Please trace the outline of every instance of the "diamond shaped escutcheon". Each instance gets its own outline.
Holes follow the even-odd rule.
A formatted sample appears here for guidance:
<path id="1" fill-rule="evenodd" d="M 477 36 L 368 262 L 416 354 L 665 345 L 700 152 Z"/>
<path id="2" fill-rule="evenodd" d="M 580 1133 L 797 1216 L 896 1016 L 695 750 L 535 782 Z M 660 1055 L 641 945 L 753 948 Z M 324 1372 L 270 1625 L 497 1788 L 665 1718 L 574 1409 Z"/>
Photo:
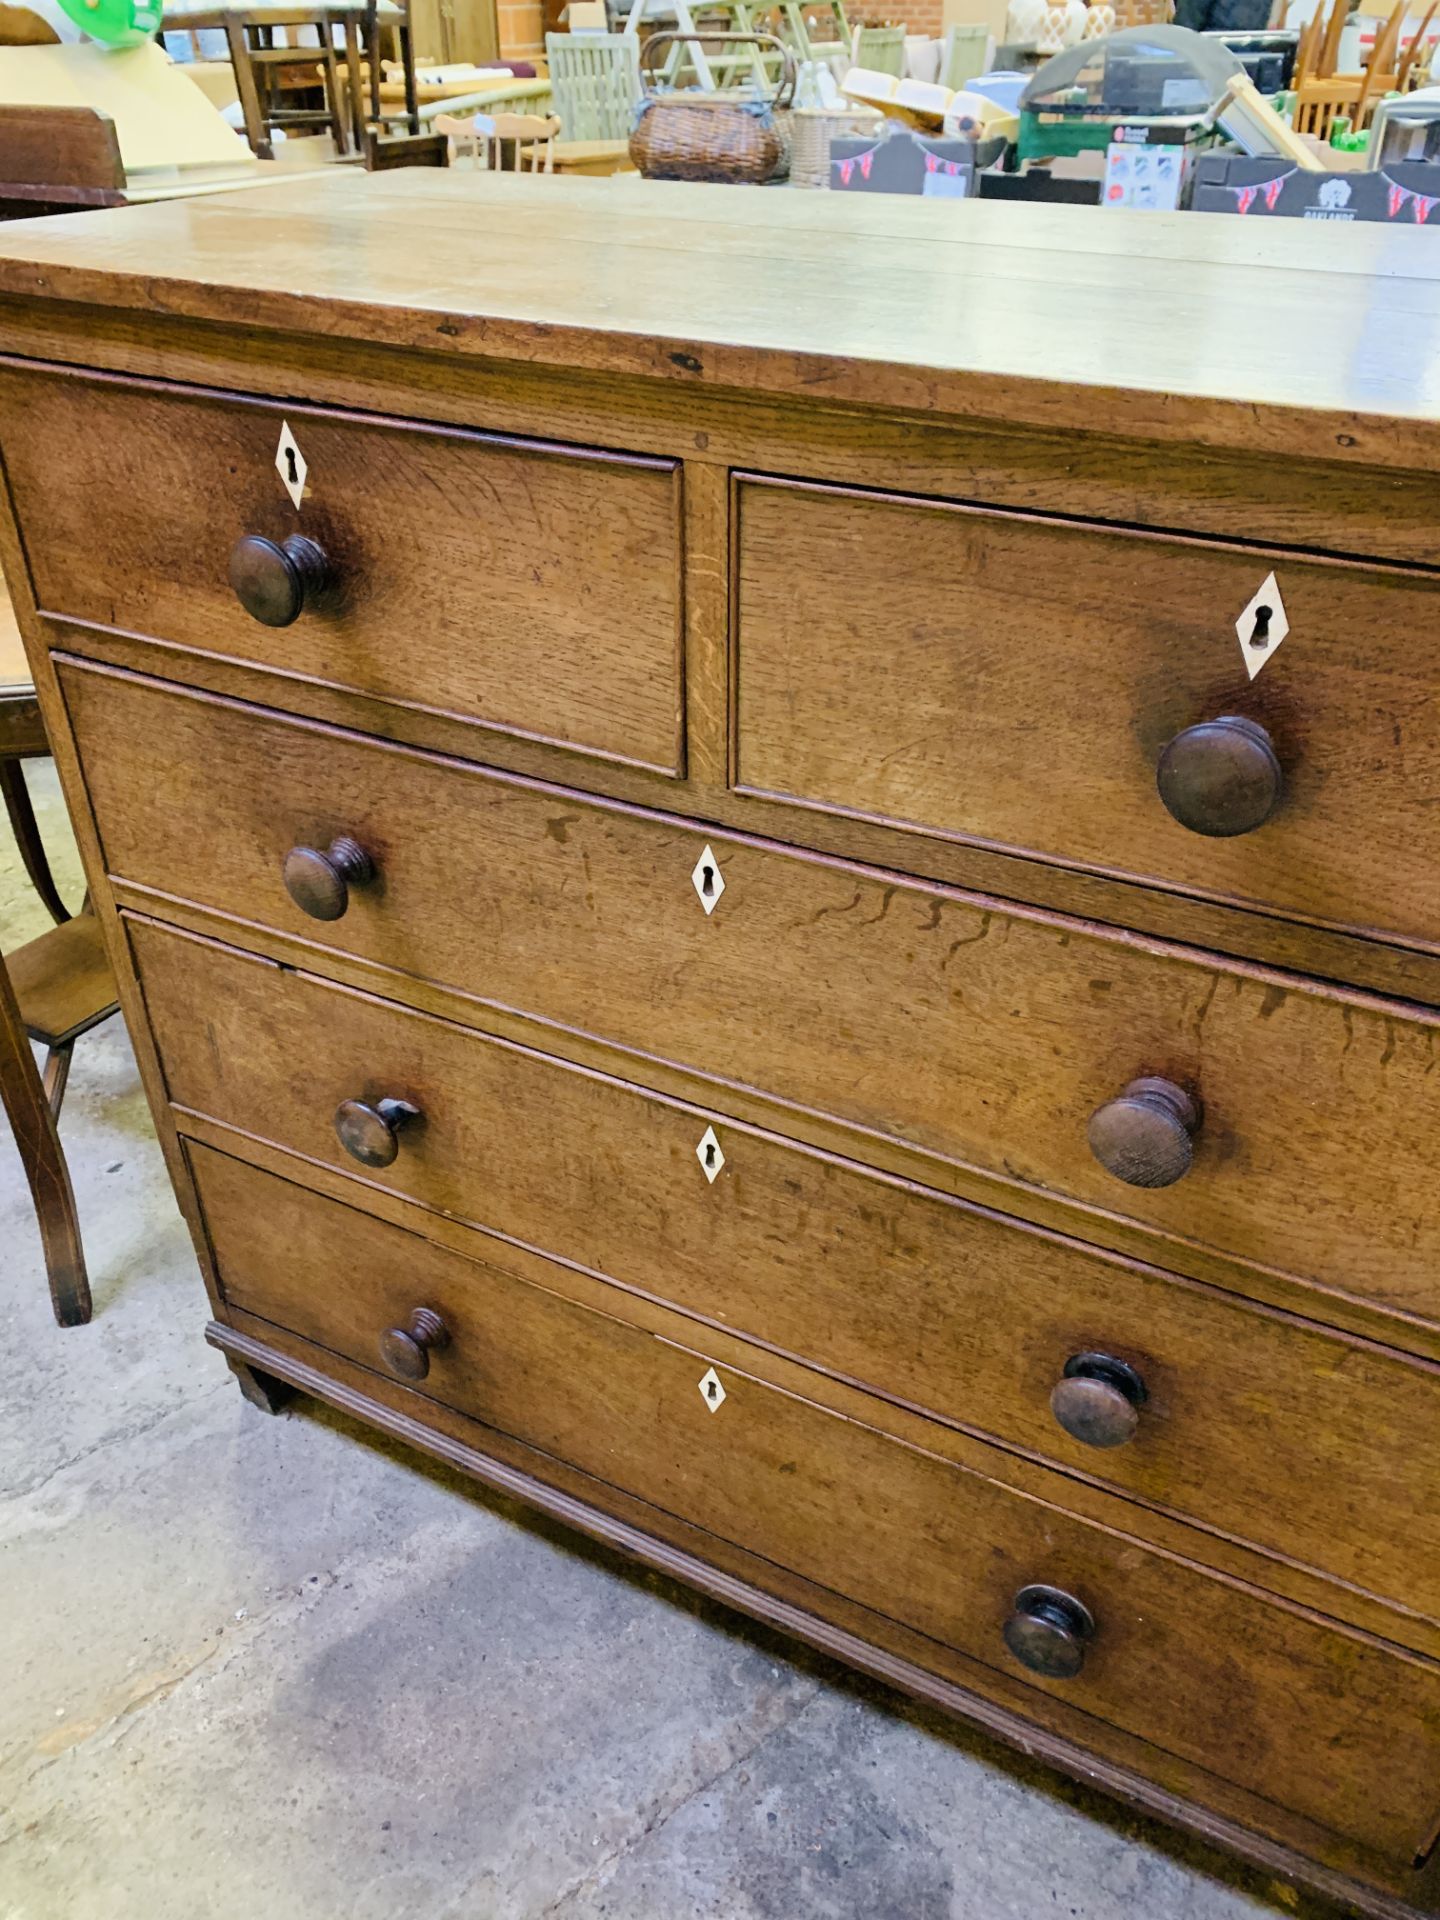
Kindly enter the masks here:
<path id="1" fill-rule="evenodd" d="M 1252 681 L 1277 650 L 1289 631 L 1288 619 L 1275 575 L 1271 571 L 1235 622 L 1235 628 L 1248 675 Z"/>
<path id="2" fill-rule="evenodd" d="M 711 914 L 725 889 L 725 880 L 711 847 L 706 844 L 691 874 L 692 883 L 707 916 Z"/>

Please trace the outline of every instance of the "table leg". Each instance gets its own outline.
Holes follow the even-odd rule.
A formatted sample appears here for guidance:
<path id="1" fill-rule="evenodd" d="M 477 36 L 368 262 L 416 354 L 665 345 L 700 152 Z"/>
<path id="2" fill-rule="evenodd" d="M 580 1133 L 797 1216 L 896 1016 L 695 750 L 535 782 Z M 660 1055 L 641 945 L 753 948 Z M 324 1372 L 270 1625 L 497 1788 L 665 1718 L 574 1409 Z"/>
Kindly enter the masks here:
<path id="1" fill-rule="evenodd" d="M 227 15 L 224 24 L 247 139 L 257 157 L 268 160 L 273 158 L 273 148 L 268 136 L 267 125 L 262 115 L 254 71 L 249 58 L 249 46 L 244 26 L 236 16 Z"/>

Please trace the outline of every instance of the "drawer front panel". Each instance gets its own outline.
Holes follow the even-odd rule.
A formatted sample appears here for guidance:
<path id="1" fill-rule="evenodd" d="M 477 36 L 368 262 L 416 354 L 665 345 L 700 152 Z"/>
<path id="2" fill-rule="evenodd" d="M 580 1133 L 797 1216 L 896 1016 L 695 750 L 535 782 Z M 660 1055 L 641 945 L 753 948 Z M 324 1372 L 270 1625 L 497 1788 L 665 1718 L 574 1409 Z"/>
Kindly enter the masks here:
<path id="1" fill-rule="evenodd" d="M 844 491 L 747 481 L 739 486 L 736 761 L 739 786 L 1285 914 L 1434 947 L 1440 940 L 1440 836 L 1428 798 L 1440 781 L 1432 695 L 1440 660 L 1440 581 L 1349 566 Z M 1279 764 L 1282 797 L 1265 824 L 1230 837 L 1210 837 L 1173 819 L 1156 790 L 1161 752 L 1187 728 L 1237 715 L 1266 728 Z M 1274 572 L 1271 634 L 1289 620 L 1279 645 L 1243 646 L 1235 624 Z M 1213 739 L 1194 748 L 1208 759 L 1221 750 Z"/>
<path id="2" fill-rule="evenodd" d="M 192 1111 L 668 1301 L 839 1374 L 1430 1614 L 1440 1617 L 1440 1371 L 1276 1315 L 755 1132 L 716 1120 L 712 1180 L 704 1174 L 706 1115 L 543 1056 L 151 924 L 131 921 L 130 936 L 172 1099 Z M 1131 1439 L 1105 1448 L 1070 1437 L 1050 1408 L 1067 1364 L 1092 1353 L 1131 1367 L 1144 1395 Z M 402 1130 L 392 1165 L 361 1168 L 341 1147 L 332 1121 L 341 1102 L 403 1099 L 422 1119 Z"/>
<path id="3" fill-rule="evenodd" d="M 404 998 L 406 976 L 425 976 L 485 1000 L 815 1111 L 1030 1188 L 1044 1190 L 1421 1317 L 1440 1312 L 1436 1251 L 1440 1201 L 1430 1165 L 1440 1114 L 1434 1019 L 1398 1004 L 1343 998 L 1313 985 L 815 857 L 363 740 L 104 671 L 62 665 L 109 871 L 128 881 L 308 938 L 395 970 L 384 991 Z M 1140 1076 L 1159 1076 L 1198 1095 L 1202 1112 L 1189 1173 L 1163 1189 L 1134 1187 L 1103 1168 L 1088 1146 L 1089 1117 Z M 293 844 L 320 846 L 352 833 L 376 860 L 378 881 L 351 891 L 345 917 L 320 925 L 289 903 L 280 866 Z M 719 870 L 708 915 L 692 880 L 708 844 Z"/>
<path id="4" fill-rule="evenodd" d="M 671 1343 L 198 1148 L 192 1151 L 223 1285 L 233 1304 L 378 1369 L 378 1337 L 423 1306 L 439 1315 L 449 1342 L 430 1349 L 422 1391 L 648 1502 L 1021 1679 L 1002 1634 L 1020 1588 L 1043 1582 L 1076 1596 L 1097 1625 L 1080 1671 L 1066 1680 L 1030 1677 L 1037 1688 L 1400 1860 L 1416 1851 L 1434 1807 L 1440 1748 L 1440 1674 L 1433 1665 L 1331 1625 L 1073 1517 L 986 1477 L 726 1367 L 713 1408 L 701 1384 L 712 1364 L 702 1347 Z"/>
<path id="5" fill-rule="evenodd" d="M 681 768 L 679 477 L 671 464 L 103 379 L 0 368 L 0 411 L 16 428 L 4 433 L 4 459 L 37 599 L 42 611 L 134 632 L 313 681 L 674 773 Z M 299 533 L 320 545 L 332 581 L 288 627 L 268 627 L 245 612 L 228 580 L 233 545 L 246 534 L 280 542 Z M 297 512 L 276 469 L 282 423 L 288 422 L 306 464 L 304 500 Z M 96 501 L 104 499 L 103 537 L 97 536 Z"/>

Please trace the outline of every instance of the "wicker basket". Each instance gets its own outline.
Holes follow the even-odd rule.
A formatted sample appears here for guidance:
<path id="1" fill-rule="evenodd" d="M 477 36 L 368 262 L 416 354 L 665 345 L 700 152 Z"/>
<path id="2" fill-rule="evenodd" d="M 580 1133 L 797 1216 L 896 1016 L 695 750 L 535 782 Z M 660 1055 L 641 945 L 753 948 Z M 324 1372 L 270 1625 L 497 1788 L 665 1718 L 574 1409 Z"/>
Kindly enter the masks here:
<path id="1" fill-rule="evenodd" d="M 791 164 L 789 127 L 796 75 L 792 55 L 774 36 L 762 34 L 666 34 L 655 35 L 646 45 L 640 61 L 645 92 L 628 149 L 639 172 L 647 178 L 754 184 L 785 178 Z M 782 54 L 781 74 L 774 96 L 768 100 L 730 91 L 658 93 L 652 89 L 657 49 L 678 41 L 728 42 L 771 46 Z"/>
<path id="2" fill-rule="evenodd" d="M 796 188 L 828 190 L 830 185 L 830 143 L 832 139 L 853 135 L 866 135 L 875 131 L 883 117 L 874 111 L 847 106 L 796 108 L 792 117 L 792 151 L 790 185 Z"/>

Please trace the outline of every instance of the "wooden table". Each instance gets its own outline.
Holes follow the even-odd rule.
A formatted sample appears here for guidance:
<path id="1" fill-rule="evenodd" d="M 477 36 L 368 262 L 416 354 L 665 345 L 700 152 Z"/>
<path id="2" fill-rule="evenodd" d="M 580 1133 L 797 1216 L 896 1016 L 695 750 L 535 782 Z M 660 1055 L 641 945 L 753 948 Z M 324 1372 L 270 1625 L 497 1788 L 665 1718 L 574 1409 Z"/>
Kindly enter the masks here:
<path id="1" fill-rule="evenodd" d="M 553 150 L 554 170 L 557 174 L 604 176 L 635 171 L 634 164 L 629 157 L 629 144 L 627 140 L 562 140 L 555 141 Z"/>
<path id="2" fill-rule="evenodd" d="M 342 34 L 349 112 L 348 138 L 336 138 L 340 150 L 363 154 L 367 125 L 383 119 L 379 72 L 381 30 L 393 30 L 398 39 L 404 75 L 404 114 L 409 133 L 419 133 L 414 54 L 408 8 L 390 0 L 326 0 L 325 4 L 286 5 L 280 0 L 256 0 L 244 7 L 209 6 L 189 7 L 165 15 L 164 30 L 182 32 L 218 29 L 225 31 L 248 140 L 257 156 L 267 159 L 274 155 L 267 122 L 262 108 L 249 35 L 278 28 L 315 28 L 322 43 L 314 49 L 294 48 L 298 66 L 312 50 L 317 61 L 333 60 L 333 33 L 338 28 Z M 368 59 L 370 76 L 368 116 L 361 53 Z"/>

